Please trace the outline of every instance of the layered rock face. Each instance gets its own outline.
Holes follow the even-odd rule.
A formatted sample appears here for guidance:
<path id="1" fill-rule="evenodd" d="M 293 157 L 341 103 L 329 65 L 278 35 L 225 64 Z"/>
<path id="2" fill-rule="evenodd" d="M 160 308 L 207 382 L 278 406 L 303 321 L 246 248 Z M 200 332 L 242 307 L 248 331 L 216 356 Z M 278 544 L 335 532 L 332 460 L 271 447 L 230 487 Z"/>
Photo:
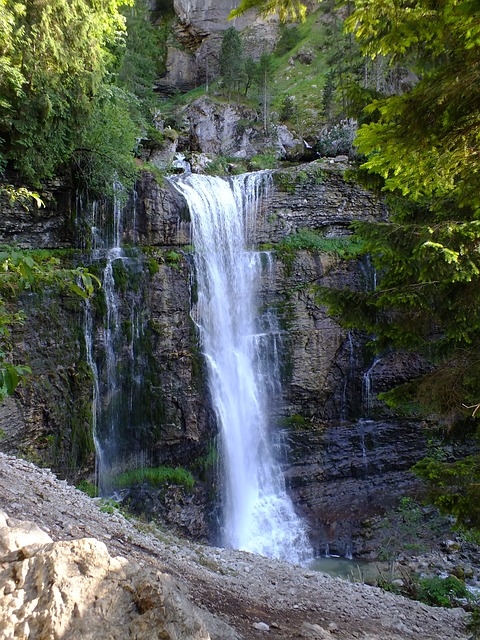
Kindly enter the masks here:
<path id="1" fill-rule="evenodd" d="M 282 403 L 275 405 L 273 421 L 285 425 L 282 437 L 289 454 L 285 472 L 293 500 L 310 524 L 312 541 L 319 554 L 329 548 L 332 552 L 372 555 L 376 542 L 364 535 L 363 522 L 395 504 L 400 495 L 415 493 L 420 486 L 408 470 L 425 452 L 425 443 L 418 424 L 393 420 L 385 406 L 376 400 L 376 393 L 425 371 L 425 362 L 390 353 L 383 363 L 365 356 L 365 337 L 345 330 L 317 303 L 315 286 L 352 287 L 362 290 L 373 288 L 375 275 L 369 263 L 340 259 L 334 254 L 308 250 L 297 250 L 286 261 L 276 258 L 273 271 L 260 286 L 262 305 L 274 309 L 284 331 L 282 339 L 284 390 Z M 269 195 L 260 206 L 250 237 L 253 246 L 271 250 L 286 237 L 303 229 L 315 229 L 328 238 L 347 238 L 349 224 L 354 220 L 383 220 L 386 213 L 382 205 L 371 194 L 344 180 L 342 174 L 345 166 L 328 160 L 274 173 Z M 149 215 L 155 228 L 161 228 L 162 210 L 150 208 Z M 177 243 L 184 242 L 187 222 L 178 225 Z M 152 199 L 159 204 L 163 198 L 156 194 Z"/>
<path id="2" fill-rule="evenodd" d="M 23 326 L 16 328 L 13 334 L 15 361 L 31 366 L 33 374 L 17 388 L 14 396 L 7 397 L 0 405 L 0 446 L 3 451 L 12 452 L 23 456 L 38 464 L 52 466 L 64 476 L 68 475 L 72 478 L 84 476 L 95 466 L 95 454 L 92 433 L 92 374 L 85 358 L 85 346 L 83 330 L 84 311 L 80 300 L 76 295 L 61 294 L 57 291 L 47 291 L 40 294 L 22 294 L 19 307 L 25 312 L 26 320 Z"/>
<path id="3" fill-rule="evenodd" d="M 351 422 L 324 423 L 308 422 L 288 431 L 287 436 L 291 458 L 286 477 L 295 503 L 311 526 L 311 538 L 317 555 L 334 554 L 344 556 L 362 556 L 374 559 L 378 557 L 378 539 L 370 527 L 375 520 L 386 509 L 396 507 L 400 497 L 407 495 L 421 497 L 421 483 L 408 471 L 413 463 L 426 454 L 427 445 L 418 423 L 385 418 L 381 420 L 370 420 L 362 419 Z"/>
<path id="4" fill-rule="evenodd" d="M 31 198 L 10 201 L 6 194 L 0 194 L 0 204 L 2 215 L 2 219 L 0 227 L 0 244 L 13 244 L 25 248 L 67 248 L 72 246 L 74 235 L 72 218 L 71 195 L 70 190 L 59 182 L 46 187 L 42 194 L 46 207 L 38 207 Z"/>
<path id="5" fill-rule="evenodd" d="M 390 506 L 400 494 L 416 491 L 416 484 L 407 469 L 424 454 L 424 442 L 416 424 L 393 421 L 374 393 L 420 373 L 425 365 L 419 361 L 392 354 L 372 364 L 363 348 L 364 338 L 339 326 L 316 301 L 315 286 L 372 288 L 374 275 L 368 263 L 340 259 L 335 253 L 301 249 L 280 260 L 280 253 L 273 259 L 273 270 L 260 286 L 261 303 L 275 311 L 282 329 L 283 397 L 272 411 L 287 450 L 286 476 L 295 503 L 308 520 L 315 548 L 370 554 L 372 544 L 360 536 L 362 521 Z M 189 467 L 202 481 L 194 497 L 167 491 L 152 493 L 143 488 L 129 495 L 129 502 L 137 512 L 143 502 L 150 517 L 160 517 L 193 536 L 204 539 L 214 535 L 207 518 L 215 465 L 209 455 L 216 433 L 196 330 L 190 317 L 191 297 L 195 295 L 190 242 L 190 224 L 186 203 L 168 183 L 161 186 L 146 172 L 138 186 L 135 201 L 125 212 L 123 243 L 137 243 L 138 258 L 143 264 L 140 279 L 142 292 L 138 303 L 143 320 L 139 343 L 133 348 L 143 368 L 134 374 L 143 376 L 137 395 L 132 395 L 135 415 L 121 423 L 119 448 L 126 469 L 139 464 Z M 93 380 L 85 361 L 84 314 L 81 301 L 73 299 L 55 316 L 49 303 L 35 310 L 19 336 L 19 359 L 30 354 L 34 371 L 44 374 L 0 407 L 1 448 L 6 451 L 20 453 L 71 478 L 84 477 L 86 469 L 93 469 L 92 411 Z M 348 225 L 354 220 L 380 220 L 386 215 L 382 204 L 369 193 L 343 179 L 343 163 L 323 161 L 274 172 L 268 197 L 263 200 L 250 233 L 252 247 L 275 253 L 275 248 L 287 237 L 303 229 L 314 229 L 326 238 L 348 238 Z M 93 304 L 97 325 L 95 341 L 101 347 L 105 314 L 100 297 Z M 118 316 L 127 336 L 131 331 L 129 313 Z M 117 283 L 120 297 L 130 284 L 120 279 Z M 369 381 L 370 398 L 365 396 L 365 375 Z M 57 319 L 54 324 L 45 321 L 45 313 Z M 37 245 L 34 235 L 28 241 Z"/>

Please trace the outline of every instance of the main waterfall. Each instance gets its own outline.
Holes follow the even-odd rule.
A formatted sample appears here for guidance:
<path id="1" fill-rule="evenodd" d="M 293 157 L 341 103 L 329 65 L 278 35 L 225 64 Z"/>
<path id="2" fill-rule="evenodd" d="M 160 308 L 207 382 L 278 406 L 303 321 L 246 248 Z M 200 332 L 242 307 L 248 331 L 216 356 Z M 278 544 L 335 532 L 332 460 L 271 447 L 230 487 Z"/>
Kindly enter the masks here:
<path id="1" fill-rule="evenodd" d="M 282 471 L 273 454 L 268 425 L 268 376 L 275 373 L 265 369 L 272 358 L 263 356 L 260 349 L 256 290 L 261 274 L 260 254 L 247 250 L 248 229 L 253 227 L 256 209 L 269 175 L 258 173 L 237 176 L 229 180 L 192 174 L 171 181 L 185 198 L 191 213 L 198 296 L 194 316 L 200 332 L 203 351 L 207 362 L 210 391 L 220 430 L 221 453 L 224 464 L 224 545 L 294 562 L 304 562 L 313 556 L 305 530 L 286 492 Z"/>

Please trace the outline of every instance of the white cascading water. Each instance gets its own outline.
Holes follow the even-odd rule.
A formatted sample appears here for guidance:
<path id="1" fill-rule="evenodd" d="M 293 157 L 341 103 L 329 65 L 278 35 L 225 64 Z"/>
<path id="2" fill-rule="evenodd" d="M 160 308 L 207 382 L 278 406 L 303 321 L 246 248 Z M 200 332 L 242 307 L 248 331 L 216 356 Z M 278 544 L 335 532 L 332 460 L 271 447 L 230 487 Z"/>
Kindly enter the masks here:
<path id="1" fill-rule="evenodd" d="M 220 429 L 225 480 L 224 545 L 296 563 L 304 563 L 311 559 L 312 553 L 303 523 L 296 514 L 286 491 L 282 470 L 274 458 L 267 425 L 268 386 L 265 382 L 266 375 L 265 364 L 269 358 L 258 358 L 258 338 L 256 288 L 261 276 L 261 260 L 257 254 L 247 250 L 247 232 L 254 222 L 255 214 L 264 186 L 269 180 L 268 174 L 257 173 L 237 176 L 229 180 L 192 174 L 171 180 L 175 187 L 185 198 L 190 209 L 198 291 L 198 300 L 194 314 L 200 333 L 203 351 L 207 362 L 210 390 Z"/>
<path id="2" fill-rule="evenodd" d="M 91 300 L 85 301 L 85 330 L 86 358 L 92 372 L 93 382 L 92 423 L 96 457 L 96 478 L 100 495 L 108 495 L 112 488 L 111 483 L 112 477 L 124 464 L 125 452 L 120 450 L 119 441 L 130 427 L 132 414 L 134 410 L 134 384 L 141 385 L 141 381 L 137 381 L 138 369 L 135 347 L 141 333 L 140 304 L 135 293 L 131 291 L 129 300 L 121 297 L 115 283 L 115 264 L 131 265 L 136 259 L 127 257 L 122 247 L 123 220 L 122 185 L 115 181 L 113 209 L 111 224 L 105 224 L 105 213 L 93 202 L 88 218 L 92 261 L 103 267 L 102 286 L 105 303 L 105 321 L 102 327 L 95 329 Z M 131 374 L 130 385 L 126 383 L 119 371 L 119 364 Z M 128 342 L 122 330 L 122 323 L 127 322 L 131 331 Z M 135 206 L 137 197 L 133 195 L 133 219 L 135 224 L 136 211 Z M 132 443 L 130 454 L 136 453 L 136 443 Z M 96 348 L 100 347 L 100 358 Z"/>

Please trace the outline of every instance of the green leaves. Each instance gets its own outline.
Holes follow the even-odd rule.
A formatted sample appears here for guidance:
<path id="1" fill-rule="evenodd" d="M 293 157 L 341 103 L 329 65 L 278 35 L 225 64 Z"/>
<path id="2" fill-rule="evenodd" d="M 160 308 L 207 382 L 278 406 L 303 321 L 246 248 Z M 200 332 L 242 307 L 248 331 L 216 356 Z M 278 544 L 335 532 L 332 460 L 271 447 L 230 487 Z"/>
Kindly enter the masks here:
<path id="1" fill-rule="evenodd" d="M 480 396 L 480 371 L 476 356 L 480 343 L 480 175 L 478 171 L 478 142 L 480 138 L 480 49 L 471 44 L 478 41 L 480 30 L 475 4 L 467 0 L 443 0 L 439 2 L 400 0 L 357 0 L 353 14 L 345 22 L 347 30 L 355 34 L 362 50 L 369 56 L 387 56 L 391 63 L 404 65 L 419 77 L 408 91 L 372 101 L 364 111 L 370 120 L 359 128 L 355 144 L 366 159 L 360 171 L 386 195 L 390 213 L 389 222 L 378 224 L 355 222 L 352 227 L 364 244 L 377 274 L 377 289 L 363 294 L 342 291 L 331 294 L 320 290 L 319 295 L 347 326 L 362 327 L 373 335 L 377 350 L 394 347 L 422 351 L 435 366 L 435 372 L 418 381 L 408 399 L 411 405 L 420 402 L 430 410 L 438 412 L 438 419 L 454 420 L 464 418 L 463 401 L 474 405 Z"/>
<path id="2" fill-rule="evenodd" d="M 429 493 L 429 499 L 444 513 L 453 514 L 457 519 L 458 524 L 466 525 L 471 527 L 480 528 L 480 510 L 478 506 L 480 502 L 480 461 L 478 456 L 469 456 L 454 463 L 450 463 L 429 457 L 425 458 L 416 464 L 413 468 L 414 473 L 426 482 Z"/>
<path id="3" fill-rule="evenodd" d="M 480 27 L 472 3 L 464 0 L 445 0 L 434 5 L 426 0 L 414 3 L 404 0 L 388 3 L 374 0 L 357 2 L 355 10 L 345 23 L 348 30 L 354 31 L 365 53 L 372 56 L 387 55 L 392 62 L 397 61 L 419 74 L 420 79 L 409 92 L 373 102 L 365 110 L 371 115 L 377 114 L 376 120 L 359 128 L 356 143 L 360 152 L 368 156 L 365 168 L 383 177 L 385 191 L 397 192 L 418 201 L 425 197 L 436 200 L 450 199 L 449 206 L 480 212 L 480 202 L 477 151 L 480 132 L 480 50 L 472 45 L 480 36 Z M 442 208 L 442 201 L 434 204 Z"/>
<path id="4" fill-rule="evenodd" d="M 233 26 L 225 31 L 223 36 L 219 55 L 220 71 L 222 79 L 229 95 L 232 90 L 238 91 L 241 83 L 244 64 L 243 53 L 243 45 L 239 33 Z"/>
<path id="5" fill-rule="evenodd" d="M 230 12 L 229 19 L 237 18 L 250 8 L 257 9 L 262 15 L 266 16 L 270 14 L 278 13 L 281 21 L 285 22 L 289 20 L 293 22 L 301 22 L 305 20 L 306 16 L 306 6 L 300 0 L 241 0 L 239 6 Z"/>
<path id="6" fill-rule="evenodd" d="M 0 131 L 4 144 L 4 155 L 23 176 L 33 184 L 46 177 L 51 177 L 60 166 L 69 160 L 87 123 L 102 83 L 107 81 L 111 72 L 123 54 L 125 47 L 125 19 L 118 10 L 121 5 L 132 4 L 132 0 L 111 0 L 107 3 L 93 3 L 88 0 L 50 0 L 44 3 L 31 0 L 0 0 Z"/>
<path id="7" fill-rule="evenodd" d="M 83 298 L 88 298 L 93 292 L 95 286 L 101 287 L 99 279 L 82 267 L 72 268 L 62 268 L 59 258 L 44 252 L 32 252 L 28 253 L 12 250 L 5 250 L 0 252 L 0 400 L 14 392 L 17 386 L 31 371 L 29 366 L 11 363 L 14 358 L 13 348 L 10 341 L 10 336 L 13 329 L 23 324 L 26 320 L 26 315 L 21 310 L 17 310 L 19 294 L 26 290 L 38 291 L 50 287 L 56 287 L 63 291 L 70 292 Z"/>
<path id="8" fill-rule="evenodd" d="M 4 399 L 7 395 L 11 395 L 17 387 L 20 381 L 24 379 L 26 375 L 31 374 L 31 368 L 27 366 L 16 365 L 16 366 L 6 363 L 2 363 L 0 366 L 0 401 Z"/>

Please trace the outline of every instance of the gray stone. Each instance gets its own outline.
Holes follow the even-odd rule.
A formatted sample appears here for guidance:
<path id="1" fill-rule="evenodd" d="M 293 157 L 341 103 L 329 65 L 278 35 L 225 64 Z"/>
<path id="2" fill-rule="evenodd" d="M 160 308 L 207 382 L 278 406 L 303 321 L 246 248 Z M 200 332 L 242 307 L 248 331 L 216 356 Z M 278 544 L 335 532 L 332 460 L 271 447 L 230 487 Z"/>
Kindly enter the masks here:
<path id="1" fill-rule="evenodd" d="M 253 625 L 253 627 L 257 630 L 261 631 L 268 632 L 270 629 L 269 625 L 263 622 L 255 622 Z"/>
<path id="2" fill-rule="evenodd" d="M 133 633 L 138 640 L 180 637 L 186 640 L 210 640 L 210 635 L 200 616 L 170 577 L 153 572 L 121 557 L 111 558 L 103 542 L 93 539 L 83 539 L 67 542 L 54 542 L 33 523 L 23 522 L 12 529 L 5 527 L 0 529 L 1 540 L 7 548 L 14 548 L 28 540 L 30 553 L 19 559 L 0 563 L 0 571 L 5 585 L 0 603 L 0 629 L 5 640 L 22 637 L 36 639 L 61 637 L 67 640 L 92 640 L 106 637 L 116 640 L 131 638 Z M 51 544 L 43 544 L 48 539 Z"/>
<path id="3" fill-rule="evenodd" d="M 174 46 L 168 48 L 166 65 L 167 74 L 157 82 L 157 88 L 167 94 L 177 90 L 187 91 L 201 84 L 206 84 L 219 75 L 218 57 L 223 32 L 232 25 L 241 32 L 246 53 L 258 60 L 262 52 L 272 50 L 278 38 L 279 21 L 277 16 L 271 16 L 267 19 L 260 19 L 255 10 L 249 10 L 244 15 L 229 23 L 228 17 L 235 4 L 228 0 L 174 0 L 173 6 L 176 16 L 172 31 L 175 38 Z"/>
<path id="4" fill-rule="evenodd" d="M 98 627 L 103 612 L 112 634 L 127 633 L 129 616 L 140 622 L 138 638 L 157 638 L 153 627 L 166 630 L 163 638 L 188 638 L 195 621 L 201 620 L 213 640 L 248 638 L 260 633 L 252 628 L 256 609 L 261 606 L 263 619 L 273 619 L 282 629 L 270 635 L 286 640 L 300 636 L 302 621 L 314 626 L 304 630 L 312 633 L 327 629 L 330 621 L 338 621 L 342 637 L 384 640 L 466 640 L 465 623 L 468 615 L 460 609 L 435 609 L 362 584 L 356 584 L 319 574 L 316 580 L 302 576 L 304 571 L 286 563 L 239 551 L 206 547 L 176 538 L 167 531 L 134 519 L 102 512 L 92 500 L 74 488 L 57 480 L 52 474 L 25 461 L 0 454 L 0 509 L 6 510 L 8 522 L 18 516 L 34 521 L 43 529 L 48 527 L 54 540 L 63 540 L 54 552 L 60 561 L 57 575 L 66 570 L 71 578 L 49 588 L 53 556 L 41 550 L 27 560 L 10 562 L 0 568 L 0 608 L 13 601 L 9 594 L 17 591 L 19 605 L 27 602 L 43 611 L 43 604 L 53 592 L 66 595 L 66 601 L 59 598 L 56 619 L 73 604 L 68 593 L 80 586 L 85 596 L 79 601 L 79 609 L 93 607 L 92 618 L 67 618 L 72 627 L 72 640 L 91 640 L 90 632 L 98 631 L 96 638 L 108 638 L 105 627 Z M 28 575 L 28 567 L 36 570 L 42 557 L 45 561 L 38 583 L 41 587 L 38 603 L 31 599 L 30 578 L 26 594 L 18 592 L 17 579 Z M 73 540 L 58 528 L 57 522 L 86 527 L 97 540 Z M 43 492 L 49 508 L 31 501 L 39 489 Z M 32 640 L 55 637 L 47 625 L 46 635 L 24 634 Z M 402 619 L 408 621 L 409 630 L 398 631 L 391 626 Z M 2 613 L 0 624 L 16 624 L 17 619 Z M 91 603 L 92 585 L 97 577 L 96 604 Z M 32 614 L 26 606 L 17 612 L 24 619 Z M 10 578 L 10 571 L 15 563 L 18 570 L 15 581 Z M 187 589 L 198 608 L 185 601 Z M 247 581 L 242 569 L 245 565 L 251 569 Z M 166 629 L 166 618 L 177 627 Z M 118 555 L 129 560 L 116 562 Z M 108 554 L 103 545 L 105 534 Z M 295 589 L 295 595 L 289 596 L 290 589 Z M 211 618 L 215 611 L 215 623 Z"/>
<path id="5" fill-rule="evenodd" d="M 309 638 L 313 640 L 331 640 L 333 637 L 330 632 L 324 629 L 318 624 L 312 624 L 307 622 L 303 622 L 301 630 L 301 637 L 305 638 Z"/>

